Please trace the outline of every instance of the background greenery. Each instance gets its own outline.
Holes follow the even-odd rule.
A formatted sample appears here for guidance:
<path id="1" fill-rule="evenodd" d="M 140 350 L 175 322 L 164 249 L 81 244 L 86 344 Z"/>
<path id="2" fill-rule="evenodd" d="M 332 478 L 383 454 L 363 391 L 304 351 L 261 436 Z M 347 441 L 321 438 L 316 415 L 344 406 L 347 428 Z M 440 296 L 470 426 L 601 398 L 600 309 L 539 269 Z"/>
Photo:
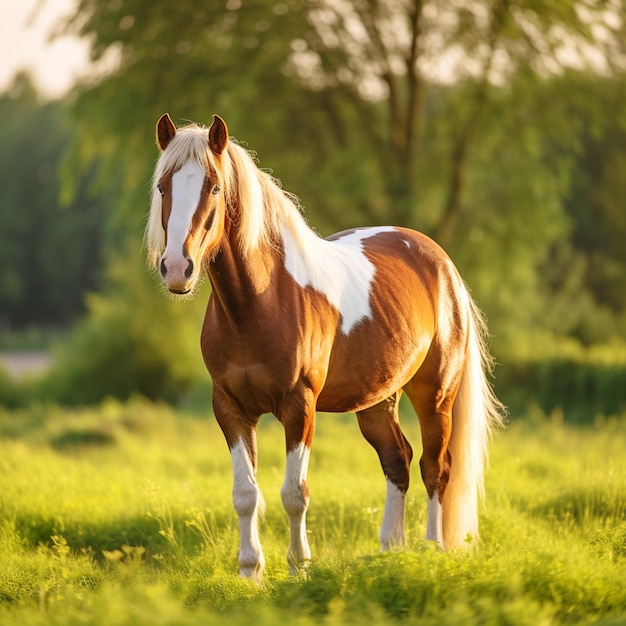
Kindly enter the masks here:
<path id="1" fill-rule="evenodd" d="M 386 0 L 230 0 L 215 2 L 148 0 L 81 0 L 66 29 L 90 40 L 94 59 L 112 53 L 118 65 L 106 75 L 95 75 L 58 101 L 46 101 L 24 74 L 0 98 L 0 349 L 51 349 L 55 365 L 42 376 L 15 379 L 0 367 L 0 624 L 92 625 L 295 624 L 623 624 L 626 619 L 626 393 L 626 211 L 626 77 L 624 73 L 624 2 L 595 0 L 493 0 L 477 3 Z M 424 543 L 425 499 L 416 469 L 408 499 L 409 548 L 401 553 L 377 553 L 385 485 L 375 454 L 363 440 L 353 417 L 321 415 L 311 462 L 309 531 L 315 559 L 306 579 L 286 576 L 287 526 L 279 496 L 284 464 L 283 435 L 276 421 L 263 417 L 260 428 L 260 483 L 269 507 L 261 530 L 269 566 L 264 584 L 258 587 L 236 576 L 237 524 L 230 501 L 230 458 L 209 409 L 210 387 L 197 344 L 209 285 L 190 304 L 169 301 L 144 263 L 142 243 L 150 177 L 155 163 L 154 122 L 166 110 L 178 122 L 208 123 L 216 112 L 304 204 L 309 222 L 324 235 L 355 224 L 403 224 L 422 230 L 445 246 L 487 315 L 496 359 L 496 390 L 511 410 L 510 425 L 493 443 L 480 550 L 467 554 L 443 554 Z M 416 418 L 403 412 L 402 423 L 419 456 L 419 431 Z"/>
<path id="2" fill-rule="evenodd" d="M 626 315 L 625 254 L 626 81 L 624 71 L 624 8 L 621 2 L 496 0 L 464 6 L 446 2 L 261 0 L 202 3 L 129 0 L 105 3 L 81 0 L 65 29 L 90 40 L 94 59 L 109 54 L 118 60 L 112 71 L 82 83 L 60 101 L 44 101 L 26 75 L 19 76 L 10 90 L 0 96 L 0 262 L 0 346 L 34 329 L 63 331 L 55 348 L 56 368 L 44 383 L 19 387 L 7 379 L 0 383 L 5 404 L 28 404 L 33 397 L 71 404 L 94 403 L 109 395 L 125 399 L 135 393 L 180 403 L 206 379 L 196 347 L 207 290 L 192 304 L 169 303 L 143 264 L 141 241 L 150 179 L 156 156 L 154 121 L 167 109 L 178 123 L 190 120 L 207 123 L 215 111 L 225 117 L 233 134 L 258 152 L 260 166 L 272 169 L 287 189 L 300 195 L 309 222 L 324 235 L 348 226 L 387 223 L 409 225 L 430 234 L 447 249 L 488 317 L 496 356 L 498 392 L 517 410 L 538 402 L 546 411 L 558 406 L 581 409 L 581 416 L 623 408 Z M 565 382 L 582 378 L 587 382 L 572 393 Z"/>
<path id="3" fill-rule="evenodd" d="M 235 134 L 259 152 L 261 166 L 269 167 L 302 199 L 310 221 L 324 234 L 354 224 L 387 222 L 412 226 L 431 234 L 449 250 L 488 316 L 502 351 L 513 350 L 539 329 L 574 336 L 589 344 L 625 330 L 613 314 L 623 312 L 622 276 L 624 219 L 618 205 L 622 193 L 619 161 L 624 155 L 624 76 L 609 65 L 620 58 L 611 45 L 597 44 L 610 67 L 602 78 L 585 68 L 577 71 L 554 59 L 558 45 L 551 32 L 561 26 L 573 39 L 593 40 L 593 13 L 582 23 L 573 3 L 489 3 L 486 16 L 440 3 L 355 2 L 333 9 L 322 2 L 219 4 L 191 12 L 187 6 L 146 8 L 141 2 L 124 3 L 117 11 L 106 10 L 98 3 L 82 2 L 80 33 L 95 36 L 94 52 L 102 55 L 111 45 L 121 45 L 122 69 L 108 80 L 79 94 L 75 108 L 89 143 L 97 133 L 111 145 L 106 162 L 114 163 L 135 142 L 128 178 L 135 187 L 139 166 L 146 181 L 153 164 L 152 129 L 145 117 L 156 118 L 165 106 L 178 119 L 209 120 L 214 110 L 223 113 Z M 454 46 L 460 46 L 478 67 L 474 71 L 458 62 L 454 82 L 444 83 L 425 69 Z M 393 19 L 409 31 L 406 43 L 390 37 Z M 118 206 L 134 212 L 146 195 L 136 198 L 125 194 Z M 539 29 L 531 39 L 519 10 Z M 497 71 L 497 59 L 506 54 L 507 66 Z M 440 37 L 444 43 L 431 50 L 431 40 Z M 558 67 L 551 73 L 545 67 L 549 60 Z M 543 57 L 536 47 L 548 48 Z"/>
<path id="4" fill-rule="evenodd" d="M 375 453 L 360 435 L 354 416 L 320 415 L 311 461 L 309 531 L 314 559 L 306 578 L 289 578 L 285 555 L 288 543 L 287 521 L 279 496 L 284 470 L 283 428 L 272 418 L 263 419 L 259 429 L 260 462 L 259 481 L 268 507 L 260 531 L 267 558 L 267 576 L 260 586 L 237 577 L 238 524 L 231 503 L 230 457 L 215 421 L 139 400 L 122 404 L 110 399 L 98 409 L 65 410 L 36 408 L 0 414 L 0 622 L 5 625 L 46 624 L 138 625 L 257 624 L 463 624 L 526 625 L 623 624 L 626 616 L 626 504 L 625 415 L 582 428 L 550 421 L 537 411 L 496 436 L 486 480 L 487 502 L 481 513 L 481 548 L 471 553 L 442 553 L 422 540 L 426 523 L 426 495 L 416 470 L 407 501 L 408 548 L 401 552 L 379 554 L 377 536 L 382 517 L 385 485 Z M 403 426 L 414 446 L 419 449 L 419 427 L 413 414 L 402 415 Z"/>

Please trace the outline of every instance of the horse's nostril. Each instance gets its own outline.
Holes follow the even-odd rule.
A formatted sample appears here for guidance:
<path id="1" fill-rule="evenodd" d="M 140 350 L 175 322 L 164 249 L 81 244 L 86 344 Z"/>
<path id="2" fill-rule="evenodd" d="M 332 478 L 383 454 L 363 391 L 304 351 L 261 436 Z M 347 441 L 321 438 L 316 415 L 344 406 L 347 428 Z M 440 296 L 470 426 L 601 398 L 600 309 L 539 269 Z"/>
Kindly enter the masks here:
<path id="1" fill-rule="evenodd" d="M 167 273 L 167 268 L 163 259 L 162 259 L 160 263 L 160 273 L 164 279 Z"/>
<path id="2" fill-rule="evenodd" d="M 184 273 L 185 277 L 189 279 L 192 275 L 194 270 L 194 266 L 193 261 L 189 258 L 187 267 Z"/>

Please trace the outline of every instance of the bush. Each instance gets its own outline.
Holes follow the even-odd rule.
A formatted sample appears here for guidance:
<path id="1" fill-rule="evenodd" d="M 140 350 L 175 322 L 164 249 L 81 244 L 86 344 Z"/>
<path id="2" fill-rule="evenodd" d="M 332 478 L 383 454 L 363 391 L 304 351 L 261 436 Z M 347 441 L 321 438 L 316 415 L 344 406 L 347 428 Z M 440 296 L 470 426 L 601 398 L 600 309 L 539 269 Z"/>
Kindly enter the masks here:
<path id="1" fill-rule="evenodd" d="M 199 345 L 203 304 L 199 299 L 197 304 L 168 301 L 151 282 L 141 276 L 133 281 L 114 281 L 119 288 L 104 295 L 93 295 L 88 298 L 88 316 L 77 325 L 68 343 L 59 347 L 54 367 L 45 385 L 44 396 L 63 404 L 88 404 L 95 403 L 108 396 L 125 399 L 137 394 L 174 403 L 178 401 L 201 380 L 208 377 L 202 361 Z"/>
<path id="2" fill-rule="evenodd" d="M 566 420 L 579 423 L 593 420 L 596 416 L 615 414 L 626 410 L 626 344 L 618 342 L 587 347 L 574 342 L 562 340 L 545 344 L 537 342 L 535 351 L 506 361 L 497 371 L 496 390 L 501 398 L 509 407 L 512 414 L 523 413 L 534 403 L 547 413 L 562 408 Z"/>
<path id="3" fill-rule="evenodd" d="M 9 408 L 14 408 L 20 405 L 19 395 L 19 391 L 15 381 L 13 381 L 4 367 L 0 363 L 0 406 L 5 406 Z"/>

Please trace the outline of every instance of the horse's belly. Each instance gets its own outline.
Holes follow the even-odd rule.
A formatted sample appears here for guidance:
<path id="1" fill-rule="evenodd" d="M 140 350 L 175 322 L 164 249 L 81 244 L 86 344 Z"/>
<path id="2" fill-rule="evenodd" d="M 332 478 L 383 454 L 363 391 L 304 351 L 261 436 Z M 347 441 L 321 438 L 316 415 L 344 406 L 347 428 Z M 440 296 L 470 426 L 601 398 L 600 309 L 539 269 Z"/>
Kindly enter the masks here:
<path id="1" fill-rule="evenodd" d="M 359 411 L 375 405 L 393 394 L 397 387 L 391 385 L 383 387 L 378 387 L 375 391 L 371 391 L 364 393 L 346 393 L 346 389 L 329 388 L 325 388 L 320 395 L 316 407 L 318 411 L 338 413 L 353 412 Z"/>
<path id="2" fill-rule="evenodd" d="M 406 341 L 387 342 L 379 351 L 373 350 L 370 343 L 366 349 L 355 347 L 350 350 L 348 341 L 346 348 L 335 352 L 331 360 L 325 385 L 318 398 L 317 408 L 321 411 L 334 412 L 352 412 L 367 408 L 389 397 L 413 378 L 426 357 L 432 337 L 427 334 L 422 337 L 413 337 Z"/>

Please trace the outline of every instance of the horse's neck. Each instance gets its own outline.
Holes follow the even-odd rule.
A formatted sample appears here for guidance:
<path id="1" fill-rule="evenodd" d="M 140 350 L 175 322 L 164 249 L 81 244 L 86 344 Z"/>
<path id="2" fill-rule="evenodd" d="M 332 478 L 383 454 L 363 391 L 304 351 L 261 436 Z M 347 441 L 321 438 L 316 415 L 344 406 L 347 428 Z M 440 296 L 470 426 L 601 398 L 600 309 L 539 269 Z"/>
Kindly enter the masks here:
<path id="1" fill-rule="evenodd" d="M 225 235 L 219 252 L 208 267 L 208 274 L 211 282 L 213 294 L 224 314 L 236 321 L 249 309 L 254 300 L 268 289 L 278 257 L 278 252 L 274 250 L 257 250 L 251 253 L 245 259 L 240 252 L 238 244 L 232 234 Z"/>

